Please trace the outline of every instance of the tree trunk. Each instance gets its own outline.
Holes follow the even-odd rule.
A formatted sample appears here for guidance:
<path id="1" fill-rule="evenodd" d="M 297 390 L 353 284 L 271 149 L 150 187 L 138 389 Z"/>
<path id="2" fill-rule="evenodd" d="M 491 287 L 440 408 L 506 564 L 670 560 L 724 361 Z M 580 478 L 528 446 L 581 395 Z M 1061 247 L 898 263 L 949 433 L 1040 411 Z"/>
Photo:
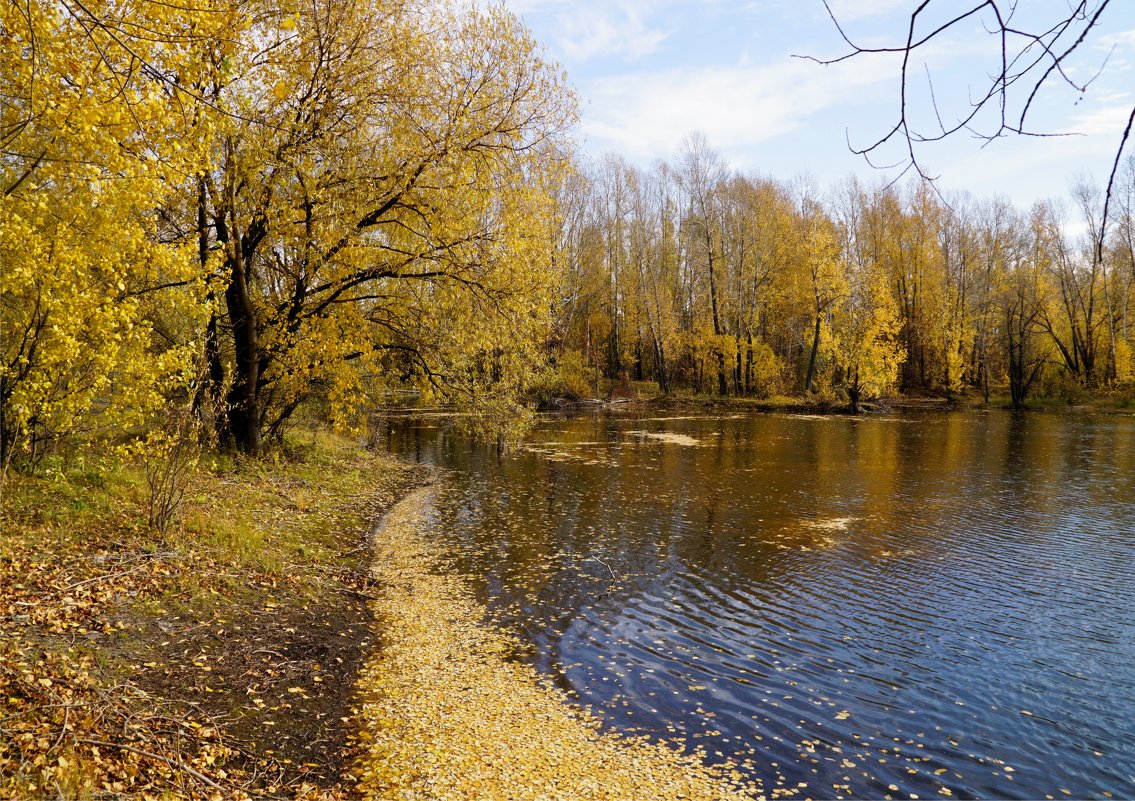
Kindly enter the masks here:
<path id="1" fill-rule="evenodd" d="M 657 365 L 656 368 L 659 387 L 661 393 L 665 395 L 669 395 L 670 391 L 666 360 L 664 349 L 660 341 L 656 338 L 654 342 L 655 353 Z"/>
<path id="2" fill-rule="evenodd" d="M 817 313 L 815 322 L 814 337 L 809 359 L 808 367 L 804 389 L 805 394 L 810 392 L 815 373 L 816 359 L 820 342 L 822 317 Z"/>
<path id="3" fill-rule="evenodd" d="M 743 391 L 743 352 L 742 341 L 740 337 L 736 335 L 735 340 L 735 351 L 733 371 L 734 394 L 738 396 L 742 395 Z"/>
<path id="4" fill-rule="evenodd" d="M 260 379 L 260 355 L 257 321 L 248 284 L 248 276 L 241 254 L 241 243 L 235 243 L 229 261 L 230 282 L 224 294 L 232 328 L 235 356 L 235 375 L 228 396 L 230 436 L 238 449 L 252 456 L 259 456 L 261 452 L 261 424 L 258 394 Z"/>
<path id="5" fill-rule="evenodd" d="M 848 394 L 851 414 L 859 414 L 861 410 L 860 408 L 861 390 L 859 376 L 858 367 L 854 367 L 854 377 L 848 387 Z"/>
<path id="6" fill-rule="evenodd" d="M 194 400 L 195 411 L 212 425 L 219 441 L 228 440 L 230 433 L 227 411 L 221 402 L 221 394 L 224 383 L 224 368 L 221 360 L 218 316 L 212 311 L 206 327 L 204 347 L 205 375 L 200 376 L 198 390 Z M 204 177 L 198 179 L 198 206 L 197 213 L 199 264 L 204 275 L 208 264 L 210 246 L 208 212 L 208 188 Z M 212 308 L 215 301 L 214 293 L 210 291 L 207 296 L 207 305 Z"/>

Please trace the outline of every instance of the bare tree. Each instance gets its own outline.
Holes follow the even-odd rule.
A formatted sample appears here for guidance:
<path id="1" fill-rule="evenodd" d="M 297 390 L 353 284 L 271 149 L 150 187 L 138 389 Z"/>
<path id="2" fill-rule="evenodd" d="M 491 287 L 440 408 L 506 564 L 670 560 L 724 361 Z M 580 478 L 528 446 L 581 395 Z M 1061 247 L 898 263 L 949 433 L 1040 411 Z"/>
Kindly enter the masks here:
<path id="1" fill-rule="evenodd" d="M 1033 129 L 1030 117 L 1043 88 L 1062 84 L 1083 95 L 1101 71 L 1107 59 L 1087 80 L 1077 80 L 1070 66 L 1071 56 L 1100 32 L 1109 6 L 1124 6 L 1131 0 L 1079 0 L 1050 4 L 1054 15 L 1023 24 L 1018 19 L 1018 8 L 1030 5 L 1016 0 L 972 0 L 964 5 L 943 0 L 921 0 L 908 19 L 905 41 L 889 46 L 864 46 L 852 41 L 826 0 L 821 1 L 850 51 L 831 59 L 801 56 L 827 66 L 866 54 L 895 54 L 901 57 L 898 111 L 895 120 L 883 135 L 863 147 L 848 146 L 874 166 L 903 167 L 902 174 L 913 170 L 923 179 L 931 180 L 917 154 L 921 145 L 941 141 L 964 132 L 987 142 L 1010 135 L 1041 137 L 1064 135 Z M 997 65 L 988 73 L 988 83 L 971 88 L 970 103 L 956 119 L 945 119 L 934 95 L 934 83 L 927 69 L 927 90 L 933 113 L 933 123 L 926 128 L 912 120 L 913 101 L 922 90 L 916 87 L 915 56 L 974 22 L 982 24 L 984 33 L 994 41 L 998 55 Z M 1119 142 L 1105 193 L 1102 223 L 1106 225 L 1122 155 L 1129 142 L 1135 115 L 1133 106 Z M 905 155 L 895 164 L 877 165 L 874 161 L 888 145 L 899 143 Z"/>

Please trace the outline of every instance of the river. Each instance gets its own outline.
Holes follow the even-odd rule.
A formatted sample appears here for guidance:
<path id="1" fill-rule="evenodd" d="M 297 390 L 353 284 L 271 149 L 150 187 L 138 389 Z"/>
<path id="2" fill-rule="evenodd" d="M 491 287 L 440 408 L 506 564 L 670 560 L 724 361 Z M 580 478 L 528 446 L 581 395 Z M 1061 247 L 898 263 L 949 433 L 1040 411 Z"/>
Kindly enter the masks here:
<path id="1" fill-rule="evenodd" d="M 602 414 L 543 418 L 524 447 L 503 455 L 461 437 L 441 418 L 389 425 L 390 450 L 441 467 L 446 479 L 429 512 L 431 531 L 452 559 L 452 569 L 470 576 L 494 622 L 517 634 L 524 658 L 614 728 L 702 750 L 709 761 L 731 760 L 770 797 L 1135 798 L 1135 416 L 968 411 L 907 413 L 883 416 Z"/>

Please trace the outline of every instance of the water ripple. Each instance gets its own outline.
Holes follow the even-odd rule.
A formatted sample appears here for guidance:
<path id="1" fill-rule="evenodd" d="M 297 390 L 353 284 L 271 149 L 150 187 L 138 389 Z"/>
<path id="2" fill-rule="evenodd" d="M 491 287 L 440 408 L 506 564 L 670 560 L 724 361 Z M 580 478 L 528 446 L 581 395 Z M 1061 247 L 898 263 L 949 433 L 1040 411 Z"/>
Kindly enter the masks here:
<path id="1" fill-rule="evenodd" d="M 483 590 L 497 617 L 531 643 L 528 657 L 616 728 L 645 733 L 735 761 L 769 791 L 826 797 L 995 797 L 1135 796 L 1135 559 L 1135 419 L 1046 415 L 951 414 L 879 420 L 769 416 L 648 420 L 568 419 L 540 433 L 541 449 L 501 460 L 439 432 L 431 458 L 454 469 L 454 488 L 435 521 L 469 575 L 484 576 Z M 572 443 L 573 458 L 550 460 L 558 442 Z M 626 439 L 629 430 L 655 433 L 649 446 Z M 697 449 L 668 446 L 683 437 L 699 441 Z"/>

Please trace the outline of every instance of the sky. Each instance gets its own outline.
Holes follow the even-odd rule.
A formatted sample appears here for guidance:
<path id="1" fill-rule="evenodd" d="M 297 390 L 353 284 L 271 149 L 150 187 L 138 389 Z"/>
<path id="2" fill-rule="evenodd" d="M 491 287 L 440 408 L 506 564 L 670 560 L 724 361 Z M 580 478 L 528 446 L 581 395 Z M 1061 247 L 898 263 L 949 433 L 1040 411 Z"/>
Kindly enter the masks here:
<path id="1" fill-rule="evenodd" d="M 850 151 L 849 144 L 865 148 L 895 125 L 900 104 L 900 63 L 894 55 L 867 54 L 826 66 L 796 56 L 831 59 L 849 51 L 820 0 L 505 0 L 568 73 L 583 106 L 579 134 L 582 151 L 596 157 L 613 150 L 643 168 L 658 159 L 674 161 L 684 135 L 700 130 L 735 170 L 789 180 L 808 174 L 823 188 L 855 173 L 870 185 L 893 178 L 899 170 L 878 170 Z M 1135 0 L 1111 0 L 1097 28 L 1065 63 L 1072 81 L 1093 80 L 1084 95 L 1054 79 L 1035 99 L 1028 120 L 1032 131 L 1062 135 L 1039 138 L 1010 137 L 987 144 L 964 131 L 937 145 L 926 144 L 918 152 L 920 164 L 944 192 L 967 191 L 978 197 L 1002 195 L 1024 209 L 1041 198 L 1068 198 L 1072 181 L 1082 176 L 1104 186 L 1135 97 Z M 999 70 L 999 49 L 978 17 L 921 49 L 909 62 L 911 119 L 927 134 L 969 112 L 972 95 L 987 90 L 990 72 Z M 832 11 L 851 40 L 865 46 L 888 46 L 904 42 L 915 0 L 829 0 Z M 1062 15 L 1071 0 L 1022 0 L 1014 25 L 1047 27 Z M 979 0 L 933 0 L 923 31 Z M 901 160 L 903 150 L 892 148 L 878 151 L 874 162 L 884 165 Z M 1018 107 L 1025 95 L 1014 93 L 1009 108 Z M 1125 153 L 1135 154 L 1135 140 Z"/>

